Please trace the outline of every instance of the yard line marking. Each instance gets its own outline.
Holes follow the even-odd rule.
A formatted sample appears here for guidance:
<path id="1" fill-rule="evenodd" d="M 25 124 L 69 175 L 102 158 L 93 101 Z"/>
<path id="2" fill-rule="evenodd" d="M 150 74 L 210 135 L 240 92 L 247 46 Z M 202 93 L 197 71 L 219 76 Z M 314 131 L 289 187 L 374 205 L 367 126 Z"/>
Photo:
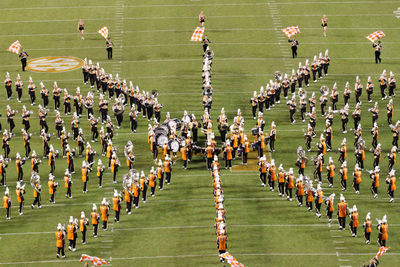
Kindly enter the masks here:
<path id="1" fill-rule="evenodd" d="M 339 259 L 339 261 L 346 261 L 346 262 L 351 260 L 345 259 Z"/>
<path id="2" fill-rule="evenodd" d="M 100 242 L 107 243 L 114 242 L 111 240 L 103 240 Z"/>
<path id="3" fill-rule="evenodd" d="M 76 33 L 72 33 L 44 33 L 14 34 L 10 34 L 0 35 L 0 37 L 8 38 L 10 37 L 33 36 L 57 36 L 76 35 Z M 267 28 L 229 28 L 207 29 L 208 32 L 215 31 L 225 31 L 229 32 L 234 31 L 274 31 L 278 29 L 275 27 L 270 28 L 266 27 Z M 125 31 L 125 33 L 144 33 L 165 32 L 189 32 L 193 30 L 189 29 L 186 30 L 182 29 L 157 29 L 155 30 L 133 30 Z M 376 27 L 372 28 L 368 27 L 339 27 L 333 28 L 333 27 L 329 30 L 371 30 L 376 29 Z M 380 29 L 385 30 L 396 30 L 400 29 L 399 27 L 380 27 Z M 321 28 L 311 27 L 305 27 L 301 30 L 311 30 L 313 31 Z M 99 33 L 93 33 L 89 32 L 85 35 L 96 35 Z M 113 31 L 110 31 L 110 35 L 114 33 Z M 187 44 L 193 46 L 197 44 L 195 44 Z M 396 43 L 394 42 L 384 42 L 387 43 Z M 365 42 L 358 42 L 361 43 L 367 43 Z M 285 37 L 280 37 L 283 38 Z"/>
<path id="4" fill-rule="evenodd" d="M 335 249 L 337 249 L 342 250 L 346 248 L 344 247 L 335 247 Z"/>
<path id="5" fill-rule="evenodd" d="M 89 21 L 105 21 L 110 20 L 108 21 L 130 20 L 169 20 L 184 19 L 188 19 L 192 20 L 193 16 L 184 17 L 186 16 L 167 17 L 152 17 L 136 17 L 114 18 L 84 18 L 84 20 Z M 23 20 L 15 21 L 17 20 L 9 21 L 0 21 L 0 24 L 30 23 L 44 23 L 67 22 L 73 22 L 77 19 L 56 19 L 54 20 Z M 380 14 L 327 14 L 327 16 L 334 17 L 372 17 L 393 16 L 393 13 L 382 13 Z M 235 18 L 261 18 L 272 17 L 273 14 L 269 15 L 242 15 L 220 16 L 208 16 L 208 18 L 218 19 Z M 304 14 L 300 15 L 294 14 L 281 14 L 275 16 L 286 17 L 320 17 L 320 14 Z"/>
<path id="6" fill-rule="evenodd" d="M 266 3 L 215 3 L 213 4 L 162 4 L 158 5 L 154 4 L 145 5 L 141 4 L 137 5 L 126 5 L 125 8 L 151 8 L 158 7 L 162 8 L 171 7 L 186 7 L 190 8 L 199 6 L 201 7 L 208 6 L 212 7 L 217 6 L 253 6 L 266 5 Z M 54 9 L 80 9 L 107 8 L 116 8 L 119 6 L 103 6 L 91 5 L 89 6 L 67 6 L 63 7 L 57 6 L 47 7 L 49 6 L 37 7 L 31 7 L 11 8 L 7 8 L 1 9 L 9 11 L 15 10 L 20 11 L 18 10 Z M 306 4 L 378 4 L 378 2 L 374 1 L 355 1 L 337 2 L 322 1 L 318 2 L 279 2 L 275 4 L 283 5 Z M 379 1 L 379 4 L 385 3 L 398 3 L 398 1 Z"/>
<path id="7" fill-rule="evenodd" d="M 344 241 L 333 241 L 333 243 L 344 243 Z"/>

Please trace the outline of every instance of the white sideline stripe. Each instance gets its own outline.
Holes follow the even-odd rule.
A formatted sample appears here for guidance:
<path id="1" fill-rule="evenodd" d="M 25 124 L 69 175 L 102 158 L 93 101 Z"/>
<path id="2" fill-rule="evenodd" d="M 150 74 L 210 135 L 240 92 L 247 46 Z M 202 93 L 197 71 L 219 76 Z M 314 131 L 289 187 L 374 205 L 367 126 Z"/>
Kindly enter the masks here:
<path id="1" fill-rule="evenodd" d="M 215 4 L 165 4 L 157 5 L 153 4 L 145 5 L 124 5 L 125 8 L 151 8 L 158 7 L 162 8 L 169 7 L 189 7 L 189 8 L 198 6 L 202 7 L 207 6 L 252 6 L 265 5 L 268 3 L 217 3 Z M 68 6 L 64 7 L 56 6 L 50 7 L 46 6 L 42 7 L 33 7 L 11 8 L 5 8 L 1 10 L 4 10 L 10 11 L 15 10 L 25 10 L 48 9 L 83 9 L 87 8 L 91 9 L 96 8 L 116 8 L 119 6 L 99 6 L 93 5 L 95 6 Z M 281 5 L 309 4 L 378 4 L 378 2 L 374 1 L 361 1 L 339 2 L 334 2 L 324 1 L 322 2 L 282 2 L 274 3 L 275 6 L 278 4 Z M 385 3 L 398 3 L 398 1 L 380 1 L 379 4 Z M 193 1 L 200 1 L 198 0 L 190 0 Z M 275 9 L 277 7 L 272 7 Z"/>
<path id="2" fill-rule="evenodd" d="M 344 241 L 333 241 L 333 243 L 344 243 Z"/>
<path id="3" fill-rule="evenodd" d="M 113 257 L 112 261 L 134 260 L 147 259 L 153 259 L 176 258 L 182 258 L 205 257 L 218 257 L 218 254 L 212 254 L 194 255 L 187 254 L 189 255 L 170 255 L 148 256 L 126 257 Z M 234 255 L 243 256 L 336 256 L 336 253 L 298 253 L 292 252 L 294 253 L 234 253 Z M 58 263 L 62 264 L 68 262 L 79 262 L 79 258 L 74 260 L 50 260 L 36 261 L 14 262 L 0 262 L 0 265 L 8 265 L 27 264 L 50 263 Z M 359 256 L 364 256 L 377 255 L 374 253 L 363 253 L 355 254 L 345 253 L 340 255 Z M 387 256 L 399 256 L 400 253 L 392 253 L 388 252 L 384 254 Z"/>
<path id="4" fill-rule="evenodd" d="M 98 18 L 100 19 L 92 18 L 83 18 L 84 20 L 89 21 L 99 21 L 132 20 L 164 20 L 172 19 L 170 20 L 183 19 L 189 19 L 193 20 L 193 16 L 184 17 L 186 16 L 176 16 L 174 17 L 136 17 L 114 18 Z M 321 14 L 305 14 L 301 15 L 291 14 L 283 14 L 277 15 L 273 14 L 271 15 L 243 15 L 221 16 L 208 16 L 208 18 L 219 19 L 219 18 L 223 19 L 230 18 L 262 18 L 275 16 L 288 17 L 321 17 Z M 0 21 L 0 24 L 30 23 L 38 23 L 71 22 L 75 22 L 77 19 L 59 19 L 55 20 L 31 20 L 9 21 Z M 393 16 L 393 13 L 383 13 L 381 14 L 332 14 L 326 15 L 329 17 L 372 17 Z"/>

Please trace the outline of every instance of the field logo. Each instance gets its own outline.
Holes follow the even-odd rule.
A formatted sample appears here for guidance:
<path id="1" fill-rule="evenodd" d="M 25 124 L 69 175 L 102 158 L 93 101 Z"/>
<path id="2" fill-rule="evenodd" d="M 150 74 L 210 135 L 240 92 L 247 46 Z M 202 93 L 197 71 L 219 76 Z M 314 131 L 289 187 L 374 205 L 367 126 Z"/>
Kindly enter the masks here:
<path id="1" fill-rule="evenodd" d="M 400 8 L 399 8 L 395 11 L 392 12 L 395 14 L 396 18 L 400 18 Z"/>
<path id="2" fill-rule="evenodd" d="M 64 72 L 74 70 L 79 68 L 83 65 L 84 61 L 81 59 L 75 57 L 65 56 L 52 56 L 48 57 L 44 57 L 33 59 L 28 61 L 26 69 L 36 72 Z"/>

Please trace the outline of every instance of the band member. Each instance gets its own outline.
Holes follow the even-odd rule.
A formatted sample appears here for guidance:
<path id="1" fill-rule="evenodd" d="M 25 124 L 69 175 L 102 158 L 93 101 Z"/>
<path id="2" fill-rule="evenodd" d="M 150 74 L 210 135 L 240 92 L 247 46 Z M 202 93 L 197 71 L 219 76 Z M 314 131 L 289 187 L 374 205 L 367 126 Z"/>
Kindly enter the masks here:
<path id="1" fill-rule="evenodd" d="M 333 179 L 335 175 L 335 166 L 332 158 L 330 156 L 329 159 L 329 165 L 327 167 L 327 178 L 329 185 L 330 188 L 334 187 L 333 186 Z"/>
<path id="2" fill-rule="evenodd" d="M 392 71 L 390 71 L 390 75 L 388 80 L 389 92 L 389 97 L 395 96 L 395 92 L 394 91 L 396 88 L 396 80 Z"/>
<path id="3" fill-rule="evenodd" d="M 182 142 L 180 150 L 183 163 L 183 167 L 186 171 L 187 168 L 188 158 L 188 148 L 186 147 L 185 142 Z"/>
<path id="4" fill-rule="evenodd" d="M 62 89 L 58 88 L 57 82 L 54 82 L 53 90 L 52 93 L 53 93 L 54 107 L 55 110 L 58 110 L 60 106 L 60 96 L 61 90 Z"/>
<path id="5" fill-rule="evenodd" d="M 364 231 L 364 235 L 366 243 L 366 244 L 370 244 L 370 238 L 372 230 L 372 223 L 370 215 L 372 213 L 368 212 L 366 216 L 365 222 L 363 224 Z"/>
<path id="6" fill-rule="evenodd" d="M 27 57 L 29 57 L 29 55 L 25 52 L 23 48 L 21 46 L 20 51 L 19 58 L 21 59 L 22 69 L 22 71 L 26 71 L 25 70 L 27 63 Z"/>
<path id="7" fill-rule="evenodd" d="M 375 166 L 375 169 L 372 171 L 370 171 L 370 178 L 372 181 L 371 187 L 371 191 L 373 195 L 374 198 L 378 198 L 378 190 L 380 182 L 379 180 L 380 178 L 380 171 L 379 166 Z"/>
<path id="8" fill-rule="evenodd" d="M 337 211 L 339 226 L 339 230 L 345 230 L 345 227 L 346 223 L 345 223 L 347 215 L 347 211 L 348 207 L 344 197 L 341 193 L 340 195 L 340 201 L 338 204 L 338 213 Z"/>
<path id="9" fill-rule="evenodd" d="M 64 179 L 64 183 L 66 190 L 65 198 L 72 198 L 72 178 L 71 173 L 70 173 L 67 168 L 66 172 L 65 170 Z"/>
<path id="10" fill-rule="evenodd" d="M 117 175 L 119 166 L 121 165 L 119 159 L 117 157 L 116 153 L 113 153 L 111 159 L 111 171 L 113 174 L 113 182 L 114 184 L 117 183 Z"/>
<path id="11" fill-rule="evenodd" d="M 298 204 L 298 206 L 302 206 L 303 202 L 304 191 L 303 176 L 300 176 L 296 181 L 296 193 Z"/>
<path id="12" fill-rule="evenodd" d="M 65 252 L 64 248 L 65 244 L 65 232 L 63 229 L 62 225 L 59 223 L 57 227 L 57 230 L 55 234 L 56 236 L 57 257 L 58 259 L 60 256 L 60 251 L 61 253 L 62 258 L 65 258 Z"/>
<path id="13" fill-rule="evenodd" d="M 97 172 L 96 173 L 99 180 L 99 185 L 98 183 L 99 188 L 103 188 L 102 187 L 103 174 L 105 170 L 105 165 L 104 167 L 100 158 L 98 161 L 97 170 Z"/>
<path id="14" fill-rule="evenodd" d="M 156 171 L 157 176 L 159 183 L 159 189 L 162 190 L 163 190 L 163 186 L 164 174 L 163 165 L 161 159 L 158 161 L 158 165 Z"/>
<path id="15" fill-rule="evenodd" d="M 48 130 L 48 127 L 46 119 L 47 115 L 47 111 L 40 105 L 38 105 L 39 109 L 38 113 L 39 117 L 39 123 L 44 134 L 47 134 Z"/>
<path id="16" fill-rule="evenodd" d="M 378 62 L 381 63 L 381 58 L 380 58 L 382 46 L 381 43 L 381 41 L 379 41 L 375 43 L 371 46 L 374 48 L 375 48 L 375 63 L 377 64 Z"/>
<path id="17" fill-rule="evenodd" d="M 354 89 L 356 96 L 355 96 L 357 104 L 360 104 L 361 102 L 360 98 L 362 94 L 362 88 L 363 86 L 360 79 L 359 80 L 359 76 L 356 76 L 355 89 Z"/>
<path id="18" fill-rule="evenodd" d="M 351 91 L 350 86 L 348 80 L 345 85 L 344 94 L 343 92 L 344 100 L 344 105 L 347 105 L 351 95 Z"/>
<path id="19" fill-rule="evenodd" d="M 50 197 L 49 201 L 54 204 L 56 203 L 55 201 L 55 197 L 56 189 L 58 185 L 59 184 L 55 181 L 54 180 L 55 177 L 51 174 L 49 174 L 48 189 L 48 190 Z"/>
<path id="20" fill-rule="evenodd" d="M 78 24 L 78 31 L 80 32 L 81 40 L 84 40 L 84 23 L 82 19 L 79 19 Z"/>
<path id="21" fill-rule="evenodd" d="M 79 221 L 79 228 L 81 232 L 82 236 L 82 243 L 83 245 L 86 244 L 86 237 L 87 227 L 85 227 L 89 224 L 89 220 L 85 217 L 85 214 L 82 210 L 81 213 L 81 219 Z"/>
<path id="22" fill-rule="evenodd" d="M 268 169 L 268 165 L 264 156 L 262 156 L 259 160 L 258 164 L 260 168 L 259 169 L 260 173 L 259 177 L 261 181 L 261 185 L 265 188 L 267 175 Z"/>
<path id="23" fill-rule="evenodd" d="M 378 238 L 378 242 L 379 246 L 387 247 L 386 246 L 386 242 L 388 238 L 388 229 L 387 218 L 386 213 L 381 220 L 378 220 L 378 223 L 377 228 L 379 232 Z"/>
<path id="24" fill-rule="evenodd" d="M 74 220 L 73 216 L 70 216 L 69 223 L 67 227 L 67 237 L 69 241 L 68 251 L 76 251 L 76 239 L 77 235 L 76 230 L 77 232 L 77 226 L 74 222 Z"/>
<path id="25" fill-rule="evenodd" d="M 291 107 L 289 109 L 290 113 L 290 119 L 292 126 L 295 122 L 294 115 L 296 111 L 296 102 L 295 95 L 293 95 L 291 101 L 288 101 L 287 104 L 288 105 Z"/>
<path id="26" fill-rule="evenodd" d="M 361 177 L 362 175 L 361 169 L 359 167 L 357 163 L 355 166 L 355 169 L 353 173 L 353 178 L 354 176 L 353 183 L 353 188 L 355 189 L 355 193 L 358 194 L 359 194 L 360 186 L 362 179 Z"/>
<path id="27" fill-rule="evenodd" d="M 324 199 L 323 191 L 322 190 L 321 185 L 322 184 L 318 183 L 317 188 L 317 190 L 315 194 L 315 207 L 316 215 L 319 219 L 321 217 L 321 213 L 320 208 L 321 210 L 321 204 L 323 203 Z"/>
<path id="28" fill-rule="evenodd" d="M 346 191 L 347 189 L 348 170 L 347 166 L 347 162 L 345 161 L 344 161 L 341 166 L 340 172 L 341 176 L 341 178 L 340 182 L 342 187 L 342 191 Z"/>
<path id="29" fill-rule="evenodd" d="M 288 201 L 292 201 L 292 191 L 294 187 L 294 179 L 293 170 L 294 169 L 290 168 L 286 176 L 285 185 L 285 192 Z"/>
<path id="30" fill-rule="evenodd" d="M 247 165 L 248 155 L 248 154 L 250 151 L 250 144 L 246 135 L 244 135 L 244 143 L 242 149 L 242 163 L 243 165 Z"/>
<path id="31" fill-rule="evenodd" d="M 226 142 L 226 146 L 224 150 L 225 156 L 225 169 L 230 168 L 228 169 L 232 170 L 232 154 L 233 148 L 230 144 L 230 142 L 228 139 Z"/>
<path id="32" fill-rule="evenodd" d="M 133 198 L 134 207 L 137 208 L 135 209 L 139 208 L 139 201 L 140 193 L 141 189 L 139 183 L 138 185 L 139 177 L 139 173 L 137 173 L 132 184 Z"/>
<path id="33" fill-rule="evenodd" d="M 12 206 L 11 198 L 10 196 L 8 187 L 7 186 L 3 198 L 3 205 L 6 210 L 6 219 L 9 220 L 11 219 L 11 204 Z"/>
<path id="34" fill-rule="evenodd" d="M 211 43 L 207 36 L 205 35 L 202 42 L 203 42 L 203 52 L 205 53 L 209 48 L 209 44 Z"/>
<path id="35" fill-rule="evenodd" d="M 395 170 L 391 170 L 389 174 L 389 176 L 386 180 L 387 185 L 388 183 L 388 188 L 387 192 L 390 198 L 390 203 L 394 202 L 394 193 L 396 189 L 396 183 L 395 185 L 396 179 L 395 174 Z"/>
<path id="36" fill-rule="evenodd" d="M 80 87 L 77 87 L 76 89 L 76 93 L 74 97 L 74 104 L 76 111 L 75 110 L 76 115 L 80 118 L 82 114 L 83 110 L 83 104 L 82 95 L 80 93 Z"/>
<path id="37" fill-rule="evenodd" d="M 367 81 L 367 85 L 366 88 L 368 100 L 371 104 L 372 100 L 372 98 L 371 97 L 373 93 L 374 85 L 372 82 L 372 80 L 370 76 L 369 76 Z"/>
<path id="38" fill-rule="evenodd" d="M 109 36 L 106 40 L 106 48 L 109 61 L 111 58 L 112 60 L 113 44 L 111 41 L 110 37 Z"/>
<path id="39" fill-rule="evenodd" d="M 322 176 L 323 160 L 323 156 L 322 154 L 318 154 L 317 158 L 314 161 L 315 168 L 314 173 L 314 181 L 319 181 L 321 184 L 322 180 Z"/>
<path id="40" fill-rule="evenodd" d="M 19 215 L 23 215 L 24 198 L 25 190 L 25 185 L 21 186 L 19 181 L 17 181 L 16 190 L 17 199 L 19 204 Z"/>
<path id="41" fill-rule="evenodd" d="M 321 25 L 323 30 L 323 34 L 325 38 L 327 35 L 327 27 L 328 17 L 327 19 L 326 15 L 323 15 L 321 19 Z"/>
<path id="42" fill-rule="evenodd" d="M 47 88 L 46 88 L 42 82 L 40 82 L 41 90 L 40 92 L 43 103 L 43 107 L 46 108 L 47 108 L 47 106 L 49 102 L 49 97 L 48 99 L 49 92 Z"/>
<path id="43" fill-rule="evenodd" d="M 6 109 L 7 121 L 9 125 L 9 131 L 12 136 L 12 132 L 15 127 L 14 119 L 15 115 L 18 111 L 12 110 L 10 106 L 8 105 L 7 104 Z"/>
<path id="44" fill-rule="evenodd" d="M 32 210 L 37 203 L 39 210 L 41 207 L 41 186 L 39 182 L 37 182 L 32 185 L 34 190 L 33 191 L 34 201 L 31 206 Z M 33 173 L 32 176 L 39 176 L 35 173 Z"/>
<path id="45" fill-rule="evenodd" d="M 19 153 L 17 151 L 16 156 L 16 168 L 18 177 L 17 178 L 18 181 L 23 181 L 23 169 L 22 167 L 24 163 L 25 165 L 25 159 L 22 159 Z"/>
<path id="46" fill-rule="evenodd" d="M 87 163 L 84 160 L 82 163 L 81 173 L 82 172 L 83 191 L 84 194 L 88 192 L 87 187 L 87 183 L 89 180 L 89 171 Z"/>
<path id="47" fill-rule="evenodd" d="M 48 166 L 50 166 L 50 173 L 53 174 L 54 174 L 55 168 L 55 159 L 56 155 L 54 149 L 52 145 L 50 145 L 48 157 Z"/>
<path id="48" fill-rule="evenodd" d="M 139 184 L 141 191 L 142 195 L 142 199 L 143 203 L 146 203 L 147 197 L 147 190 L 149 181 L 148 176 L 147 178 L 142 170 L 141 175 L 141 176 L 139 180 Z"/>
<path id="49" fill-rule="evenodd" d="M 393 146 L 391 150 L 391 153 L 388 153 L 387 156 L 389 162 L 388 163 L 388 168 L 390 172 L 393 169 L 394 165 L 396 162 L 396 153 L 397 151 L 396 146 Z"/>
<path id="50" fill-rule="evenodd" d="M 306 205 L 307 209 L 309 212 L 312 211 L 312 204 L 314 199 L 315 189 L 313 187 L 311 179 L 310 181 L 306 182 L 305 191 Z"/>
<path id="51" fill-rule="evenodd" d="M 329 197 L 325 202 L 325 203 L 327 206 L 327 212 L 328 224 L 330 227 L 332 220 L 332 216 L 334 209 L 334 201 L 335 193 L 332 193 Z"/>
<path id="52" fill-rule="evenodd" d="M 74 159 L 75 151 L 71 150 L 69 146 L 70 145 L 66 145 L 65 154 L 67 155 L 65 156 L 67 160 L 68 171 L 73 174 L 75 173 L 74 168 Z"/>
<path id="53" fill-rule="evenodd" d="M 296 37 L 292 38 L 294 39 L 289 39 L 288 42 L 291 43 L 292 57 L 295 58 L 297 57 L 297 47 L 299 44 L 299 43 L 296 39 Z"/>
<path id="54" fill-rule="evenodd" d="M 270 191 L 274 191 L 275 186 L 275 182 L 277 179 L 277 169 L 275 165 L 275 160 L 272 159 L 268 171 L 268 182 L 270 189 Z"/>
<path id="55" fill-rule="evenodd" d="M 100 209 L 102 222 L 102 228 L 103 230 L 107 230 L 107 226 L 109 213 L 109 205 L 105 198 L 103 198 Z"/>
<path id="56" fill-rule="evenodd" d="M 91 211 L 91 216 L 93 228 L 93 237 L 97 238 L 98 227 L 99 219 L 100 217 L 98 211 L 97 213 L 97 208 L 96 204 L 93 204 L 92 213 Z"/>
<path id="57" fill-rule="evenodd" d="M 19 74 L 18 73 L 15 84 L 17 95 L 17 100 L 20 104 L 21 102 L 22 94 L 23 84 L 21 80 L 21 78 Z"/>
<path id="58" fill-rule="evenodd" d="M 384 70 L 380 76 L 379 80 L 381 93 L 382 100 L 385 100 L 387 96 L 386 97 L 385 90 L 387 87 L 387 83 L 386 70 Z"/>
<path id="59" fill-rule="evenodd" d="M 358 214 L 356 205 L 355 204 L 351 210 L 350 208 L 350 224 L 349 224 L 351 232 L 352 232 L 352 237 L 357 237 L 357 228 L 359 225 L 359 214 Z"/>
<path id="60" fill-rule="evenodd" d="M 12 79 L 11 81 L 10 76 L 8 72 L 6 72 L 5 78 L 5 82 L 4 80 L 7 96 L 8 100 L 10 100 L 12 95 Z"/>
<path id="61" fill-rule="evenodd" d="M 124 109 L 123 105 L 117 97 L 116 100 L 116 101 L 112 108 L 117 121 L 117 128 L 119 129 L 123 120 L 123 115 Z"/>
<path id="62" fill-rule="evenodd" d="M 153 197 L 155 196 L 156 180 L 156 170 L 155 172 L 154 167 L 152 167 L 148 176 L 148 182 L 150 189 L 152 198 Z"/>
<path id="63" fill-rule="evenodd" d="M 135 110 L 135 106 L 133 105 L 129 114 L 130 120 L 130 122 L 131 132 L 135 133 L 137 128 L 137 116 L 138 112 Z"/>
<path id="64" fill-rule="evenodd" d="M 330 57 L 328 55 L 328 48 L 325 52 L 324 57 L 322 59 L 322 66 L 324 74 L 324 76 L 328 76 L 328 69 L 330 62 Z"/>

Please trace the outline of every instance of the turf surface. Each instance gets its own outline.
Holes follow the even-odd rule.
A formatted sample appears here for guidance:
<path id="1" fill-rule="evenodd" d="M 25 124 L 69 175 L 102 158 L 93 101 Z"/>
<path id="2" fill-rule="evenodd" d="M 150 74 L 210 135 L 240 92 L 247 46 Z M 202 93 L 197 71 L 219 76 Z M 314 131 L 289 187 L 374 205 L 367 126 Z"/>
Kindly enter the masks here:
<path id="1" fill-rule="evenodd" d="M 202 113 L 201 79 L 200 75 L 202 46 L 188 41 L 197 23 L 197 14 L 203 9 L 206 15 L 206 31 L 216 56 L 213 65 L 213 83 L 214 89 L 212 115 L 215 119 L 223 106 L 231 123 L 238 107 L 243 111 L 248 133 L 253 126 L 249 101 L 253 91 L 266 84 L 276 70 L 287 71 L 328 48 L 331 59 L 330 75 L 307 89 L 309 95 L 323 84 L 330 86 L 336 81 L 341 94 L 347 80 L 352 86 L 358 74 L 365 86 L 367 76 L 371 76 L 376 86 L 374 97 L 379 103 L 380 111 L 379 126 L 383 155 L 390 150 L 391 135 L 385 119 L 386 101 L 379 101 L 377 80 L 383 69 L 399 74 L 397 21 L 392 12 L 398 8 L 396 1 L 259 1 L 255 0 L 191 1 L 186 0 L 118 1 L 13 1 L 5 0 L 0 3 L 2 11 L 0 42 L 2 48 L 0 73 L 10 72 L 13 81 L 19 72 L 26 85 L 22 104 L 2 98 L 1 123 L 6 128 L 5 105 L 10 104 L 17 110 L 29 103 L 26 86 L 30 75 L 38 86 L 41 80 L 50 89 L 54 80 L 72 94 L 78 85 L 85 95 L 90 87 L 82 85 L 81 70 L 63 73 L 21 73 L 17 56 L 5 50 L 11 43 L 18 39 L 32 58 L 47 56 L 73 56 L 98 61 L 107 72 L 117 73 L 148 91 L 157 89 L 160 93 L 159 101 L 165 105 L 162 116 L 169 111 L 173 117 L 181 118 L 184 108 L 200 117 Z M 96 178 L 91 173 L 88 194 L 81 194 L 82 182 L 79 174 L 74 175 L 73 200 L 64 199 L 64 187 L 58 187 L 57 204 L 51 205 L 46 201 L 48 196 L 45 183 L 49 169 L 44 163 L 40 167 L 43 190 L 42 198 L 44 206 L 41 210 L 30 210 L 29 206 L 33 200 L 31 189 L 27 189 L 25 214 L 18 217 L 15 196 L 16 173 L 13 160 L 8 169 L 8 183 L 13 201 L 12 221 L 5 221 L 5 209 L 0 210 L 0 264 L 8 263 L 12 265 L 76 266 L 81 253 L 102 257 L 116 266 L 213 266 L 218 265 L 217 251 L 213 226 L 215 213 L 212 197 L 211 179 L 200 156 L 196 157 L 186 171 L 181 168 L 182 162 L 177 160 L 173 170 L 172 183 L 129 216 L 123 212 L 121 223 L 112 225 L 113 231 L 100 232 L 98 239 L 92 238 L 90 225 L 87 245 L 77 245 L 77 253 L 67 252 L 67 260 L 56 260 L 54 231 L 58 222 L 67 223 L 69 216 L 78 217 L 82 209 L 88 214 L 93 203 L 99 203 L 105 195 L 110 200 L 114 188 L 121 188 L 111 183 L 112 175 L 107 171 L 104 188 L 98 190 Z M 372 245 L 365 245 L 360 227 L 358 238 L 351 238 L 349 231 L 335 232 L 336 224 L 329 228 L 324 216 L 319 220 L 304 208 L 298 208 L 295 203 L 280 199 L 277 194 L 260 187 L 257 172 L 230 172 L 223 170 L 222 177 L 227 213 L 228 251 L 247 266 L 321 266 L 360 265 L 374 256 L 378 249 L 376 243 L 377 231 L 372 231 Z M 383 257 L 381 266 L 395 266 L 398 262 L 399 229 L 400 223 L 398 202 L 389 205 L 385 186 L 382 179 L 379 199 L 373 199 L 369 191 L 370 182 L 365 171 L 360 195 L 356 196 L 351 188 L 344 194 L 350 205 L 357 204 L 361 222 L 369 210 L 373 219 L 388 214 L 390 253 Z M 277 123 L 278 138 L 273 158 L 287 168 L 294 167 L 297 146 L 304 145 L 303 132 L 307 124 L 290 125 L 288 107 L 283 102 L 264 114 L 268 129 L 272 119 Z M 129 132 L 129 121 L 125 115 L 124 125 L 113 140 L 119 149 L 119 158 L 123 159 L 122 149 L 128 139 L 134 142 L 136 157 L 136 169 L 147 171 L 152 167 L 151 155 L 146 142 L 147 121 L 140 118 L 138 132 L 134 135 Z M 299 24 L 302 33 L 299 37 L 299 58 L 293 61 L 286 52 L 290 49 L 280 28 Z M 383 30 L 387 35 L 383 40 L 382 64 L 374 65 L 372 44 L 364 37 L 376 30 Z M 349 141 L 348 168 L 354 167 L 352 133 L 343 135 L 340 130 L 340 119 L 337 115 L 334 124 L 334 151 L 345 136 Z M 115 45 L 113 61 L 107 61 L 104 40 L 96 31 L 104 26 L 108 26 Z M 362 122 L 368 149 L 371 143 L 371 118 L 367 111 L 372 105 L 367 102 L 363 91 Z M 31 120 L 32 148 L 42 154 L 36 106 Z M 18 130 L 11 143 L 11 155 L 23 150 L 21 134 Z M 81 41 L 76 30 L 78 18 L 85 19 L 86 40 Z M 323 13 L 329 18 L 328 38 L 323 37 L 319 21 Z M 61 158 L 56 161 L 56 179 L 61 182 L 66 164 Z M 337 174 L 334 189 L 324 189 L 325 194 L 340 193 Z M 387 174 L 387 159 L 381 159 L 381 178 Z M 54 112 L 50 112 L 48 120 L 50 132 L 55 132 L 53 120 Z M 323 119 L 318 115 L 317 127 L 318 135 L 323 129 Z M 372 166 L 372 153 L 366 153 L 366 167 Z M 82 126 L 88 138 L 90 133 L 88 126 L 82 118 Z M 29 164 L 24 165 L 25 181 L 29 178 Z M 398 101 L 396 97 L 394 121 L 400 118 L 397 113 Z M 336 152 L 328 152 L 338 166 Z M 59 149 L 59 141 L 54 138 L 50 142 Z M 314 167 L 308 166 L 305 173 L 311 175 Z M 75 165 L 78 170 L 82 159 L 76 158 Z M 65 124 L 69 127 L 70 118 L 64 116 Z M 121 176 L 127 170 L 124 164 L 120 171 Z M 17 128 L 23 126 L 16 117 Z M 344 105 L 340 94 L 339 107 Z M 354 108 L 354 94 L 350 105 Z M 315 155 L 315 150 L 306 156 Z"/>

